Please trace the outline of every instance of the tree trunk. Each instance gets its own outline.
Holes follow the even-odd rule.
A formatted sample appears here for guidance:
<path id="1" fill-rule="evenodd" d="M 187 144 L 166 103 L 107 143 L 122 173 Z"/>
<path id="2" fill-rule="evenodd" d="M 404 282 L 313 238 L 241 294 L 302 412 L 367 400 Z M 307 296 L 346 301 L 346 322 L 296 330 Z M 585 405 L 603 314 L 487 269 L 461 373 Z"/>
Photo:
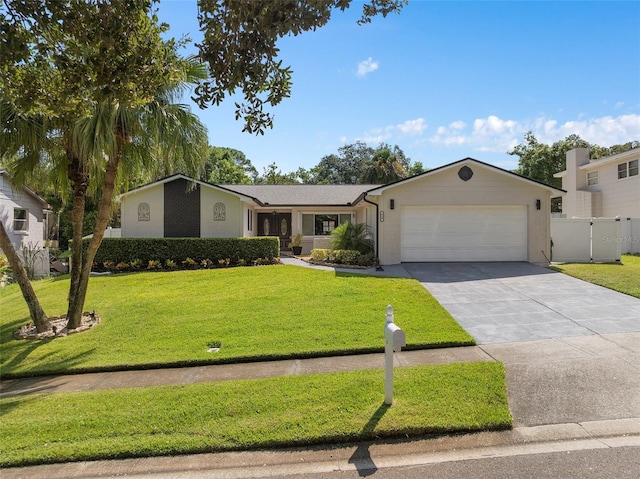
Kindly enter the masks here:
<path id="1" fill-rule="evenodd" d="M 24 266 L 10 240 L 2 222 L 0 220 L 0 247 L 6 256 L 12 269 L 29 309 L 31 318 L 39 333 L 45 332 L 51 329 L 51 325 L 49 320 L 42 308 L 33 289 Z"/>
<path id="2" fill-rule="evenodd" d="M 86 192 L 88 188 L 89 176 L 85 171 L 83 162 L 75 155 L 68 152 L 68 156 L 71 160 L 68 171 L 68 175 L 73 187 L 73 197 L 71 218 L 73 231 L 71 248 L 72 252 L 70 262 L 70 281 L 67 316 L 68 320 L 67 329 L 75 329 L 80 326 L 83 301 L 78 309 L 78 295 L 80 288 L 81 276 L 83 264 L 82 243 L 84 214 L 85 210 Z M 75 314 L 79 310 L 81 314 Z"/>
<path id="3" fill-rule="evenodd" d="M 106 168 L 103 188 L 98 210 L 98 215 L 95 228 L 91 239 L 82 259 L 78 266 L 78 281 L 75 288 L 74 302 L 69 301 L 68 319 L 67 329 L 74 329 L 80 326 L 82 317 L 82 312 L 84 305 L 93 261 L 102 240 L 111 215 L 112 204 L 116 178 L 121 156 L 121 147 L 119 147 L 116 156 L 108 158 Z M 75 242 L 75 228 L 74 230 L 74 244 Z"/>

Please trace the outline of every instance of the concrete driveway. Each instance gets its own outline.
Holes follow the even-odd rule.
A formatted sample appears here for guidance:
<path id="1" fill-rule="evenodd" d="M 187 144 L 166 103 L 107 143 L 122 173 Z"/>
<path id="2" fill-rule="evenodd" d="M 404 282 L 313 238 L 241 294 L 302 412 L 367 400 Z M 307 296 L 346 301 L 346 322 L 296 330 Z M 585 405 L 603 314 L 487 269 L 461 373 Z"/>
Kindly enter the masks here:
<path id="1" fill-rule="evenodd" d="M 554 338 L 630 332 L 640 332 L 640 299 L 597 286 L 545 268 L 524 262 L 502 263 L 406 263 L 401 266 L 424 286 L 480 344 L 530 341 Z"/>

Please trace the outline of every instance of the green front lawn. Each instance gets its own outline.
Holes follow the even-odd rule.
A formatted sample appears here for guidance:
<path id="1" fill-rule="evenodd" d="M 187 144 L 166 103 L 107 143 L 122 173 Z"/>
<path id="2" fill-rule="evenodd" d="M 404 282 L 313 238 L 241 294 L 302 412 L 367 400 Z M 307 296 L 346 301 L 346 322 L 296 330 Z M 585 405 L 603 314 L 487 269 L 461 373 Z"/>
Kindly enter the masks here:
<path id="1" fill-rule="evenodd" d="M 0 339 L 2 346 L 0 361 L 3 377 L 110 369 L 158 367 L 165 365 L 183 365 L 382 351 L 386 305 L 394 305 L 396 323 L 405 330 L 409 349 L 474 344 L 473 340 L 416 280 L 373 277 L 355 274 L 339 274 L 290 266 L 280 265 L 209 270 L 127 274 L 91 277 L 85 309 L 97 311 L 103 322 L 89 332 L 43 341 L 13 340 L 12 332 L 28 321 L 28 310 L 17 285 L 13 284 L 0 291 Z M 66 300 L 69 284 L 68 279 L 36 281 L 34 287 L 46 312 L 53 315 L 66 312 Z M 206 352 L 210 341 L 222 341 L 220 353 Z"/>
<path id="2" fill-rule="evenodd" d="M 620 264 L 585 264 L 571 263 L 552 266 L 552 269 L 556 270 L 583 280 L 596 284 L 633 296 L 640 298 L 640 256 L 636 255 L 622 255 Z"/>
<path id="3" fill-rule="evenodd" d="M 38 394 L 11 397 L 0 400 L 3 417 L 0 423 L 0 466 L 22 465 L 71 461 L 166 455 L 367 440 L 390 437 L 407 437 L 427 434 L 510 428 L 512 421 L 508 408 L 504 369 L 498 362 L 479 362 L 395 369 L 394 406 L 384 405 L 384 370 L 373 370 L 215 383 L 53 394 Z"/>

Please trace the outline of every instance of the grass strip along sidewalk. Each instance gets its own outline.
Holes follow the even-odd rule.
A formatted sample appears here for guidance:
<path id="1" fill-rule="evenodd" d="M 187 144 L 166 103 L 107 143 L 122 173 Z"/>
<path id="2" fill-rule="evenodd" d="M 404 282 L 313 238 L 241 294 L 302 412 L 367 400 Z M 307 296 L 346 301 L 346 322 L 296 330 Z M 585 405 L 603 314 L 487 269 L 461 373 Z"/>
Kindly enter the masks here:
<path id="1" fill-rule="evenodd" d="M 384 370 L 372 370 L 226 382 L 222 383 L 109 390 L 78 393 L 41 394 L 11 397 L 0 400 L 3 416 L 0 426 L 0 465 L 4 467 L 58 462 L 166 455 L 321 444 L 466 431 L 510 428 L 512 421 L 508 408 L 503 365 L 496 362 L 477 362 L 430 366 L 395 368 L 394 406 L 384 405 Z"/>
<path id="2" fill-rule="evenodd" d="M 394 305 L 396 323 L 405 330 L 409 349 L 475 344 L 473 338 L 464 331 L 441 305 L 415 280 L 402 278 L 383 278 L 354 274 L 343 274 L 282 265 L 270 266 L 171 272 L 151 272 L 91 277 L 85 309 L 97 311 L 103 322 L 88 332 L 42 341 L 14 340 L 11 333 L 29 321 L 28 310 L 17 285 L 13 284 L 0 291 L 0 339 L 2 346 L 0 365 L 4 378 L 61 373 L 192 365 L 378 352 L 383 350 L 383 331 L 387 304 Z M 69 283 L 68 279 L 34 281 L 34 288 L 46 312 L 51 315 L 65 312 Z M 207 352 L 209 343 L 220 340 L 222 347 L 219 353 Z"/>
<path id="3" fill-rule="evenodd" d="M 617 291 L 640 298 L 640 255 L 622 255 L 620 264 L 575 264 L 571 263 L 555 265 L 550 268 L 556 271 L 559 271 L 582 280 L 586 281 Z"/>

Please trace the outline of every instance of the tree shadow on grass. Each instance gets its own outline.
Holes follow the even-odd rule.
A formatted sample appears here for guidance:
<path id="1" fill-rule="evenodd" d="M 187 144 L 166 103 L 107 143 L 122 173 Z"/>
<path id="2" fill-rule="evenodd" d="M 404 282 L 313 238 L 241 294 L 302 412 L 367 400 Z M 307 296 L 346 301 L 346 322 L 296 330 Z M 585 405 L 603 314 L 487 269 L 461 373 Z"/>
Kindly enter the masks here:
<path id="1" fill-rule="evenodd" d="M 2 406 L 0 408 L 0 418 L 6 415 L 13 409 L 21 407 L 39 400 L 40 399 L 34 396 L 30 397 L 17 397 L 13 397 L 3 398 Z"/>
<path id="2" fill-rule="evenodd" d="M 30 318 L 26 317 L 2 324 L 0 327 L 0 341 L 3 347 L 0 351 L 0 362 L 5 368 L 10 364 L 4 364 L 5 358 L 8 358 L 11 354 L 7 351 L 13 349 L 8 346 L 16 345 L 18 340 L 14 339 L 13 332 L 17 330 L 22 326 L 31 322 Z M 11 363 L 15 364 L 25 358 L 40 345 L 40 341 L 39 344 L 30 344 L 25 350 L 21 351 L 18 357 L 12 359 Z"/>
<path id="3" fill-rule="evenodd" d="M 354 464 L 360 477 L 366 477 L 375 474 L 378 469 L 371 456 L 369 449 L 371 442 L 367 442 L 363 443 L 360 443 L 357 448 L 347 462 Z M 364 427 L 362 431 L 364 436 L 371 436 L 377 425 L 387 411 L 392 406 L 385 403 L 382 403 Z"/>
<path id="4" fill-rule="evenodd" d="M 25 377 L 43 375 L 43 373 L 26 371 L 16 374 L 10 372 L 16 367 L 25 361 L 33 352 L 42 347 L 60 338 L 30 339 L 14 339 L 13 334 L 19 327 L 32 321 L 28 317 L 9 322 L 0 327 L 0 339 L 2 343 L 2 348 L 0 352 L 0 363 L 2 366 L 2 371 L 1 380 L 10 379 L 18 377 Z M 66 357 L 56 360 L 49 358 L 47 360 L 47 369 L 51 371 L 65 371 L 79 364 L 81 364 L 85 357 L 93 353 L 95 348 L 83 352 L 71 357 Z"/>
<path id="5" fill-rule="evenodd" d="M 4 372 L 3 379 L 10 379 L 20 377 L 28 377 L 44 375 L 69 374 L 69 370 L 83 362 L 84 358 L 95 352 L 96 347 L 82 352 L 72 357 L 65 357 L 58 360 L 53 360 L 49 359 L 46 363 L 48 371 L 59 371 L 56 373 L 48 372 L 36 372 L 25 371 L 17 374 Z M 25 360 L 33 351 L 55 339 L 43 339 L 41 340 L 20 340 L 29 342 L 28 346 L 22 350 L 15 356 L 5 364 L 3 365 L 3 369 L 11 369 Z M 80 373 L 83 371 L 75 371 L 75 373 Z"/>

